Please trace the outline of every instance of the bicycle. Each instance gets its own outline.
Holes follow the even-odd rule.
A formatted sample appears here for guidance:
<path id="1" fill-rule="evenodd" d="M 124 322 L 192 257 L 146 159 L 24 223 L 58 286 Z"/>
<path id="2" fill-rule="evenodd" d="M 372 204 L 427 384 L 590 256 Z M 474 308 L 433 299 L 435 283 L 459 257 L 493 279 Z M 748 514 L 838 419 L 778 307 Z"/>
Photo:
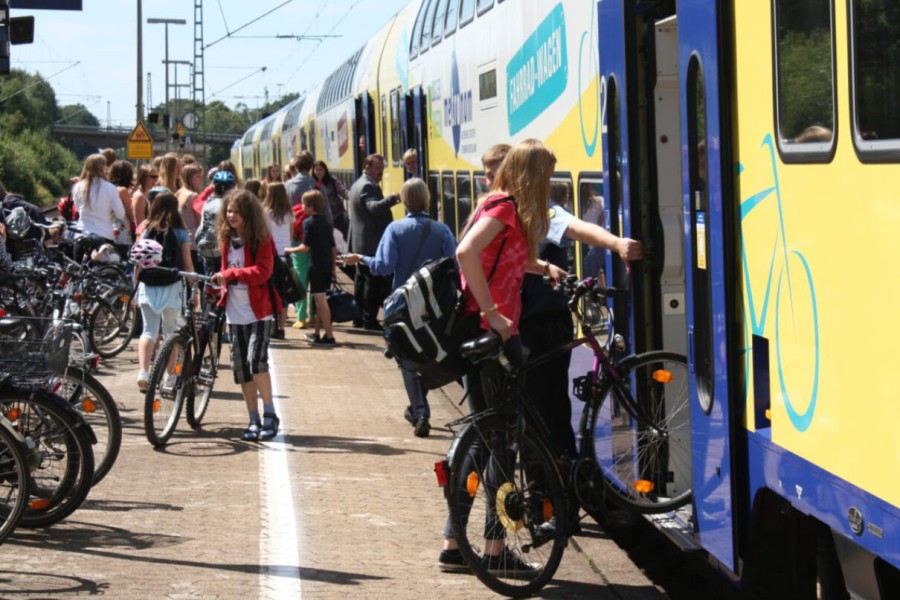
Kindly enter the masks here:
<path id="1" fill-rule="evenodd" d="M 211 283 L 209 277 L 187 272 L 178 272 L 184 281 L 204 282 L 202 309 L 198 315 L 194 313 L 192 300 L 184 293 L 183 305 L 184 325 L 163 341 L 151 368 L 149 385 L 145 394 L 144 419 L 146 437 L 155 448 L 164 446 L 174 431 L 182 409 L 186 403 L 186 418 L 191 428 L 199 428 L 208 408 L 217 374 L 225 324 L 224 309 L 218 306 L 217 299 L 221 288 Z"/>
<path id="2" fill-rule="evenodd" d="M 560 286 L 569 299 L 569 307 L 582 327 L 583 336 L 514 369 L 498 367 L 489 408 L 449 424 L 452 430 L 462 425 L 451 446 L 446 460 L 436 464 L 437 479 L 444 488 L 455 537 L 463 559 L 483 583 L 496 592 L 514 597 L 530 596 L 549 582 L 559 565 L 572 528 L 569 519 L 579 505 L 597 519 L 605 498 L 643 513 L 667 512 L 689 503 L 692 489 L 675 487 L 673 472 L 690 467 L 690 449 L 683 442 L 689 438 L 689 400 L 687 358 L 681 354 L 655 350 L 612 360 L 624 347 L 624 341 L 612 334 L 612 312 L 598 308 L 615 289 L 602 287 L 591 277 L 580 282 L 570 276 Z M 578 456 L 573 459 L 554 451 L 548 428 L 529 397 L 523 374 L 581 345 L 586 345 L 595 355 L 592 369 L 574 382 L 576 396 L 587 403 L 578 430 Z M 500 353 L 500 338 L 490 333 L 461 345 L 461 355 L 472 363 L 496 359 Z M 596 335 L 607 334 L 604 344 Z M 486 553 L 476 540 L 484 540 Z"/>
<path id="3" fill-rule="evenodd" d="M 27 462 L 27 448 L 25 438 L 4 415 L 0 412 L 0 545 L 12 533 L 26 507 L 29 494 L 29 472 Z"/>

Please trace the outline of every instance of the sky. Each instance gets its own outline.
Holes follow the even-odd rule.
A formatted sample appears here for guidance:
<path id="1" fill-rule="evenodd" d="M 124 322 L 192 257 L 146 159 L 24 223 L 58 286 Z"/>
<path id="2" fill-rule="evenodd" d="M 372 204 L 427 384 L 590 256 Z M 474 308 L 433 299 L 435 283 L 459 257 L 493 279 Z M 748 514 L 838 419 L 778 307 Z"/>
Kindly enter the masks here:
<path id="1" fill-rule="evenodd" d="M 317 85 L 411 0 L 203 0 L 206 102 L 217 99 L 232 107 L 240 103 L 255 108 L 286 93 L 300 93 Z M 83 103 L 105 125 L 134 126 L 137 115 L 137 5 L 143 0 L 83 0 L 83 11 L 11 10 L 11 17 L 35 16 L 35 43 L 11 47 L 12 67 L 45 76 L 54 89 L 59 105 Z M 152 104 L 161 104 L 165 97 L 165 25 L 145 23 L 149 18 L 186 20 L 186 25 L 169 25 L 169 61 L 194 61 L 194 0 L 151 0 L 142 2 L 143 30 L 143 103 L 147 102 L 147 73 L 151 74 Z M 189 83 L 189 65 L 170 65 L 170 84 L 174 84 L 176 68 L 179 85 Z M 267 36 L 341 35 L 319 41 L 265 37 Z M 180 94 L 189 97 L 190 89 L 182 88 Z M 175 89 L 170 87 L 170 97 L 174 99 Z"/>

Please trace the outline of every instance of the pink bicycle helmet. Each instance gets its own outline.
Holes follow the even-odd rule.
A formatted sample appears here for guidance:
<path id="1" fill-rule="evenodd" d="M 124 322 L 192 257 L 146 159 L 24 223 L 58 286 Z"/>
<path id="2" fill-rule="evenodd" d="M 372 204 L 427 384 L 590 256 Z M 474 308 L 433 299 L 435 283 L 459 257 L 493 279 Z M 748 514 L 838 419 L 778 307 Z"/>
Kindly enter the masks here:
<path id="1" fill-rule="evenodd" d="M 147 269 L 158 266 L 162 260 L 163 248 L 157 241 L 150 239 L 142 239 L 133 245 L 130 252 L 130 256 L 133 263 L 141 269 Z"/>

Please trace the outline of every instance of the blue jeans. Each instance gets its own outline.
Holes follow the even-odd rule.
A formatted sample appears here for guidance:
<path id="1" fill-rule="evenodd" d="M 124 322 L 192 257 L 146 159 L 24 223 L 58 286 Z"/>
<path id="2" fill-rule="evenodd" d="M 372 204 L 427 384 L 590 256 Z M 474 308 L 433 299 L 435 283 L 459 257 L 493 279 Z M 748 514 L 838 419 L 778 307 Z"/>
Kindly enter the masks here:
<path id="1" fill-rule="evenodd" d="M 430 419 L 430 408 L 427 401 L 427 390 L 422 383 L 421 378 L 415 373 L 402 368 L 400 368 L 409 401 L 409 406 L 416 422 L 421 418 Z"/>

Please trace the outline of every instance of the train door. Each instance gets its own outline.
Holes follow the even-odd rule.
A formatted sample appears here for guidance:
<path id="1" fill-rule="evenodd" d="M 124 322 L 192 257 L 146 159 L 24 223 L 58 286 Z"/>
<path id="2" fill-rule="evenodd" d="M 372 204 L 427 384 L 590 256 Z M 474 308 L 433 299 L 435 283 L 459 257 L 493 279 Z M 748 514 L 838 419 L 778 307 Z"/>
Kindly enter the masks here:
<path id="1" fill-rule="evenodd" d="M 734 245 L 730 216 L 727 172 L 730 172 L 730 139 L 724 125 L 728 122 L 722 111 L 728 108 L 720 97 L 720 91 L 726 89 L 720 77 L 722 69 L 718 34 L 722 29 L 722 3 L 710 3 L 706 0 L 679 0 L 677 15 L 682 154 L 684 180 L 681 185 L 686 226 L 688 357 L 691 376 L 691 427 L 696 531 L 702 546 L 724 565 L 735 571 L 734 478 L 732 467 L 732 436 L 734 416 L 729 401 L 729 370 L 733 344 L 728 344 L 729 317 L 734 317 L 733 304 L 727 301 L 726 290 L 732 286 L 728 273 L 731 260 L 729 245 Z"/>
<path id="2" fill-rule="evenodd" d="M 355 135 L 353 142 L 355 150 L 354 155 L 355 178 L 361 177 L 366 156 L 374 152 L 375 140 L 375 127 L 374 108 L 371 98 L 367 92 L 357 97 L 355 101 L 356 126 Z"/>
<path id="3" fill-rule="evenodd" d="M 408 114 L 410 125 L 408 143 L 410 147 L 415 148 L 418 155 L 418 173 L 423 174 L 427 172 L 427 146 L 426 142 L 427 130 L 427 99 L 420 86 L 416 86 L 407 96 Z M 431 211 L 431 218 L 438 218 L 434 202 L 432 202 Z"/>

